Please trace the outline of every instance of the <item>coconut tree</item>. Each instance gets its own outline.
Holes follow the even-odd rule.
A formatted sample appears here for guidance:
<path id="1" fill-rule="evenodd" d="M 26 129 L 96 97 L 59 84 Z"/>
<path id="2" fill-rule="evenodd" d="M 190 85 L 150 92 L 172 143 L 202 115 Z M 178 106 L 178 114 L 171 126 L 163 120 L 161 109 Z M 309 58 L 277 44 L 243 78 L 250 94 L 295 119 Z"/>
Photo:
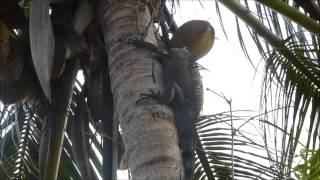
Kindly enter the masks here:
<path id="1" fill-rule="evenodd" d="M 68 1 L 46 0 L 16 1 L 1 1 L 0 15 L 1 39 L 1 88 L 0 97 L 4 104 L 1 105 L 1 178 L 17 178 L 66 179 L 75 178 L 94 179 L 102 177 L 106 179 L 114 179 L 119 154 L 125 149 L 130 173 L 133 179 L 183 179 L 183 166 L 173 111 L 169 105 L 161 103 L 152 98 L 141 99 L 141 94 L 148 94 L 151 90 L 163 92 L 164 88 L 163 69 L 150 49 L 135 45 L 132 41 L 145 41 L 155 44 L 166 44 L 170 33 L 176 30 L 174 20 L 165 5 L 165 1 L 143 1 L 77 0 Z M 235 0 L 215 2 L 224 5 L 247 24 L 249 31 L 261 54 L 266 61 L 266 76 L 263 103 L 265 116 L 238 116 L 230 112 L 200 117 L 197 123 L 199 137 L 196 149 L 197 154 L 195 177 L 213 179 L 252 178 L 265 179 L 291 177 L 293 159 L 301 139 L 300 135 L 307 122 L 309 132 L 305 149 L 317 150 L 319 121 L 319 21 L 318 17 L 319 1 L 309 4 L 296 2 L 305 12 L 299 11 L 289 2 L 278 1 L 272 2 L 256 0 L 257 13 L 250 12 L 251 4 L 246 1 L 242 4 Z M 240 128 L 236 129 L 230 125 L 233 121 L 242 121 L 246 123 L 254 120 L 261 122 L 262 132 L 265 142 L 261 143 Z M 275 121 L 268 121 L 269 97 L 280 98 L 279 102 L 284 103 L 284 114 L 280 124 Z M 281 135 L 281 146 L 276 143 L 271 147 L 267 138 L 267 130 L 271 127 L 275 129 L 274 137 Z M 277 85 L 276 94 L 268 93 L 273 83 Z M 279 22 L 278 13 L 285 15 L 288 19 Z M 118 122 L 120 125 L 124 148 L 118 134 Z M 76 76 L 79 71 L 83 76 L 76 81 Z M 293 21 L 300 25 L 296 28 L 292 25 Z M 238 152 L 247 156 L 236 155 L 232 152 Z M 161 34 L 156 30 L 161 26 Z M 246 44 L 242 41 L 244 52 Z M 242 148 L 251 148 L 251 152 Z"/>

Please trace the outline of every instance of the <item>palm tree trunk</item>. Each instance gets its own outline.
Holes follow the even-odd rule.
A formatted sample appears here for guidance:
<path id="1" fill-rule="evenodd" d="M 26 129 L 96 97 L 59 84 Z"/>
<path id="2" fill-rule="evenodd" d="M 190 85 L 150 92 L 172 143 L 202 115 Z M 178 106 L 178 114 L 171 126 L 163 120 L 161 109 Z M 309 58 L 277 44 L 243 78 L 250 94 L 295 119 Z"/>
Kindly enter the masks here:
<path id="1" fill-rule="evenodd" d="M 109 69 L 112 90 L 114 101 L 115 110 L 119 117 L 120 124 L 125 147 L 128 153 L 129 165 L 133 179 L 183 179 L 183 168 L 181 154 L 178 144 L 177 131 L 174 125 L 174 116 L 171 109 L 150 98 L 137 102 L 141 97 L 141 93 L 150 93 L 150 89 L 157 91 L 163 90 L 162 74 L 161 65 L 157 62 L 148 49 L 138 48 L 127 42 L 132 38 L 140 38 L 144 32 L 145 41 L 156 43 L 156 41 L 152 26 L 146 31 L 151 18 L 147 6 L 138 1 L 127 0 L 122 1 L 105 0 L 101 2 L 99 11 L 104 38 L 107 49 Z"/>

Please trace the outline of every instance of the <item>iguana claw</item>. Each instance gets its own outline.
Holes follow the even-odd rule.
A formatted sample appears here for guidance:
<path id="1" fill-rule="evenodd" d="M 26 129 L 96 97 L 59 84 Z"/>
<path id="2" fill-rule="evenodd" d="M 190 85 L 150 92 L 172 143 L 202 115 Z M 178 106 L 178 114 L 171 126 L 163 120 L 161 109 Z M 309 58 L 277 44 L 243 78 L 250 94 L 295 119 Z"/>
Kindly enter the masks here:
<path id="1" fill-rule="evenodd" d="M 152 98 L 161 104 L 167 104 L 171 101 L 164 95 L 160 93 L 162 92 L 158 91 L 155 91 L 154 89 L 149 89 L 150 93 L 141 93 L 140 96 L 141 98 L 138 100 L 136 102 L 137 105 L 141 104 L 141 102 L 147 99 Z"/>

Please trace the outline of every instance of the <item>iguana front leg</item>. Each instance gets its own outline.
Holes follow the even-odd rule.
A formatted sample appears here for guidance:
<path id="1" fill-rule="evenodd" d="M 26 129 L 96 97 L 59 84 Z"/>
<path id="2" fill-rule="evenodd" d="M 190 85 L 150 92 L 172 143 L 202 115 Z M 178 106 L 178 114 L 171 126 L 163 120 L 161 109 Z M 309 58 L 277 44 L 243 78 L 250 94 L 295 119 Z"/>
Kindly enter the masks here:
<path id="1" fill-rule="evenodd" d="M 136 102 L 136 104 L 140 104 L 143 100 L 150 98 L 152 98 L 159 102 L 161 104 L 170 104 L 174 99 L 175 98 L 181 103 L 185 102 L 184 101 L 183 91 L 182 90 L 177 83 L 173 81 L 173 82 L 168 83 L 171 85 L 165 85 L 165 91 L 162 95 L 160 91 L 157 91 L 157 92 L 152 89 L 150 89 L 150 93 L 142 93 L 140 94 L 141 98 Z M 167 82 L 166 84 L 168 84 Z"/>
<path id="2" fill-rule="evenodd" d="M 168 51 L 170 52 L 164 52 L 158 47 L 151 43 L 141 41 L 137 41 L 134 43 L 138 46 L 145 47 L 157 55 L 159 61 L 163 67 L 164 75 L 163 79 L 165 84 L 165 92 L 163 95 L 159 92 L 155 92 L 151 91 L 151 94 L 140 94 L 144 97 L 138 101 L 148 98 L 153 98 L 162 103 L 168 103 L 174 112 L 176 125 L 179 136 L 179 142 L 181 149 L 184 163 L 185 177 L 186 180 L 192 180 L 194 176 L 194 169 L 195 157 L 194 153 L 196 141 L 195 142 L 196 132 L 195 122 L 198 117 L 198 108 L 193 107 L 198 103 L 193 100 L 196 100 L 197 92 L 197 86 L 198 82 L 195 79 L 193 70 L 194 58 L 186 48 L 173 48 Z"/>

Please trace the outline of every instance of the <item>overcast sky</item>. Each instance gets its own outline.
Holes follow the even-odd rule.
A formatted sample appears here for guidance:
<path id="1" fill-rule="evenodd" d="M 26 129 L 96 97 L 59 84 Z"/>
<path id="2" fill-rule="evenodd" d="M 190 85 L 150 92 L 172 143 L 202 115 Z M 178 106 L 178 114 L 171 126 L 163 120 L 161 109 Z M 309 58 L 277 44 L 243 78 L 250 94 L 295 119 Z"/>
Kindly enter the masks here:
<path id="1" fill-rule="evenodd" d="M 181 8 L 177 7 L 175 18 L 178 25 L 193 19 L 197 19 L 208 20 L 215 29 L 216 37 L 214 45 L 211 51 L 198 62 L 208 69 L 208 71 L 201 71 L 203 79 L 205 92 L 204 114 L 211 114 L 229 110 L 229 106 L 225 102 L 225 101 L 213 93 L 205 90 L 208 88 L 218 93 L 223 93 L 228 98 L 232 98 L 232 103 L 233 109 L 242 110 L 254 110 L 258 111 L 260 94 L 260 86 L 262 79 L 263 71 L 261 71 L 263 64 L 260 64 L 260 72 L 255 74 L 253 67 L 245 57 L 241 49 L 237 35 L 237 31 L 235 21 L 235 16 L 221 5 L 220 8 L 223 18 L 229 41 L 226 38 L 219 23 L 217 14 L 216 14 L 214 1 L 203 1 L 201 2 L 203 6 L 197 1 L 181 1 Z M 257 65 L 260 60 L 260 56 L 257 52 L 255 47 L 250 40 L 249 36 L 246 41 L 253 57 L 253 62 Z"/>

